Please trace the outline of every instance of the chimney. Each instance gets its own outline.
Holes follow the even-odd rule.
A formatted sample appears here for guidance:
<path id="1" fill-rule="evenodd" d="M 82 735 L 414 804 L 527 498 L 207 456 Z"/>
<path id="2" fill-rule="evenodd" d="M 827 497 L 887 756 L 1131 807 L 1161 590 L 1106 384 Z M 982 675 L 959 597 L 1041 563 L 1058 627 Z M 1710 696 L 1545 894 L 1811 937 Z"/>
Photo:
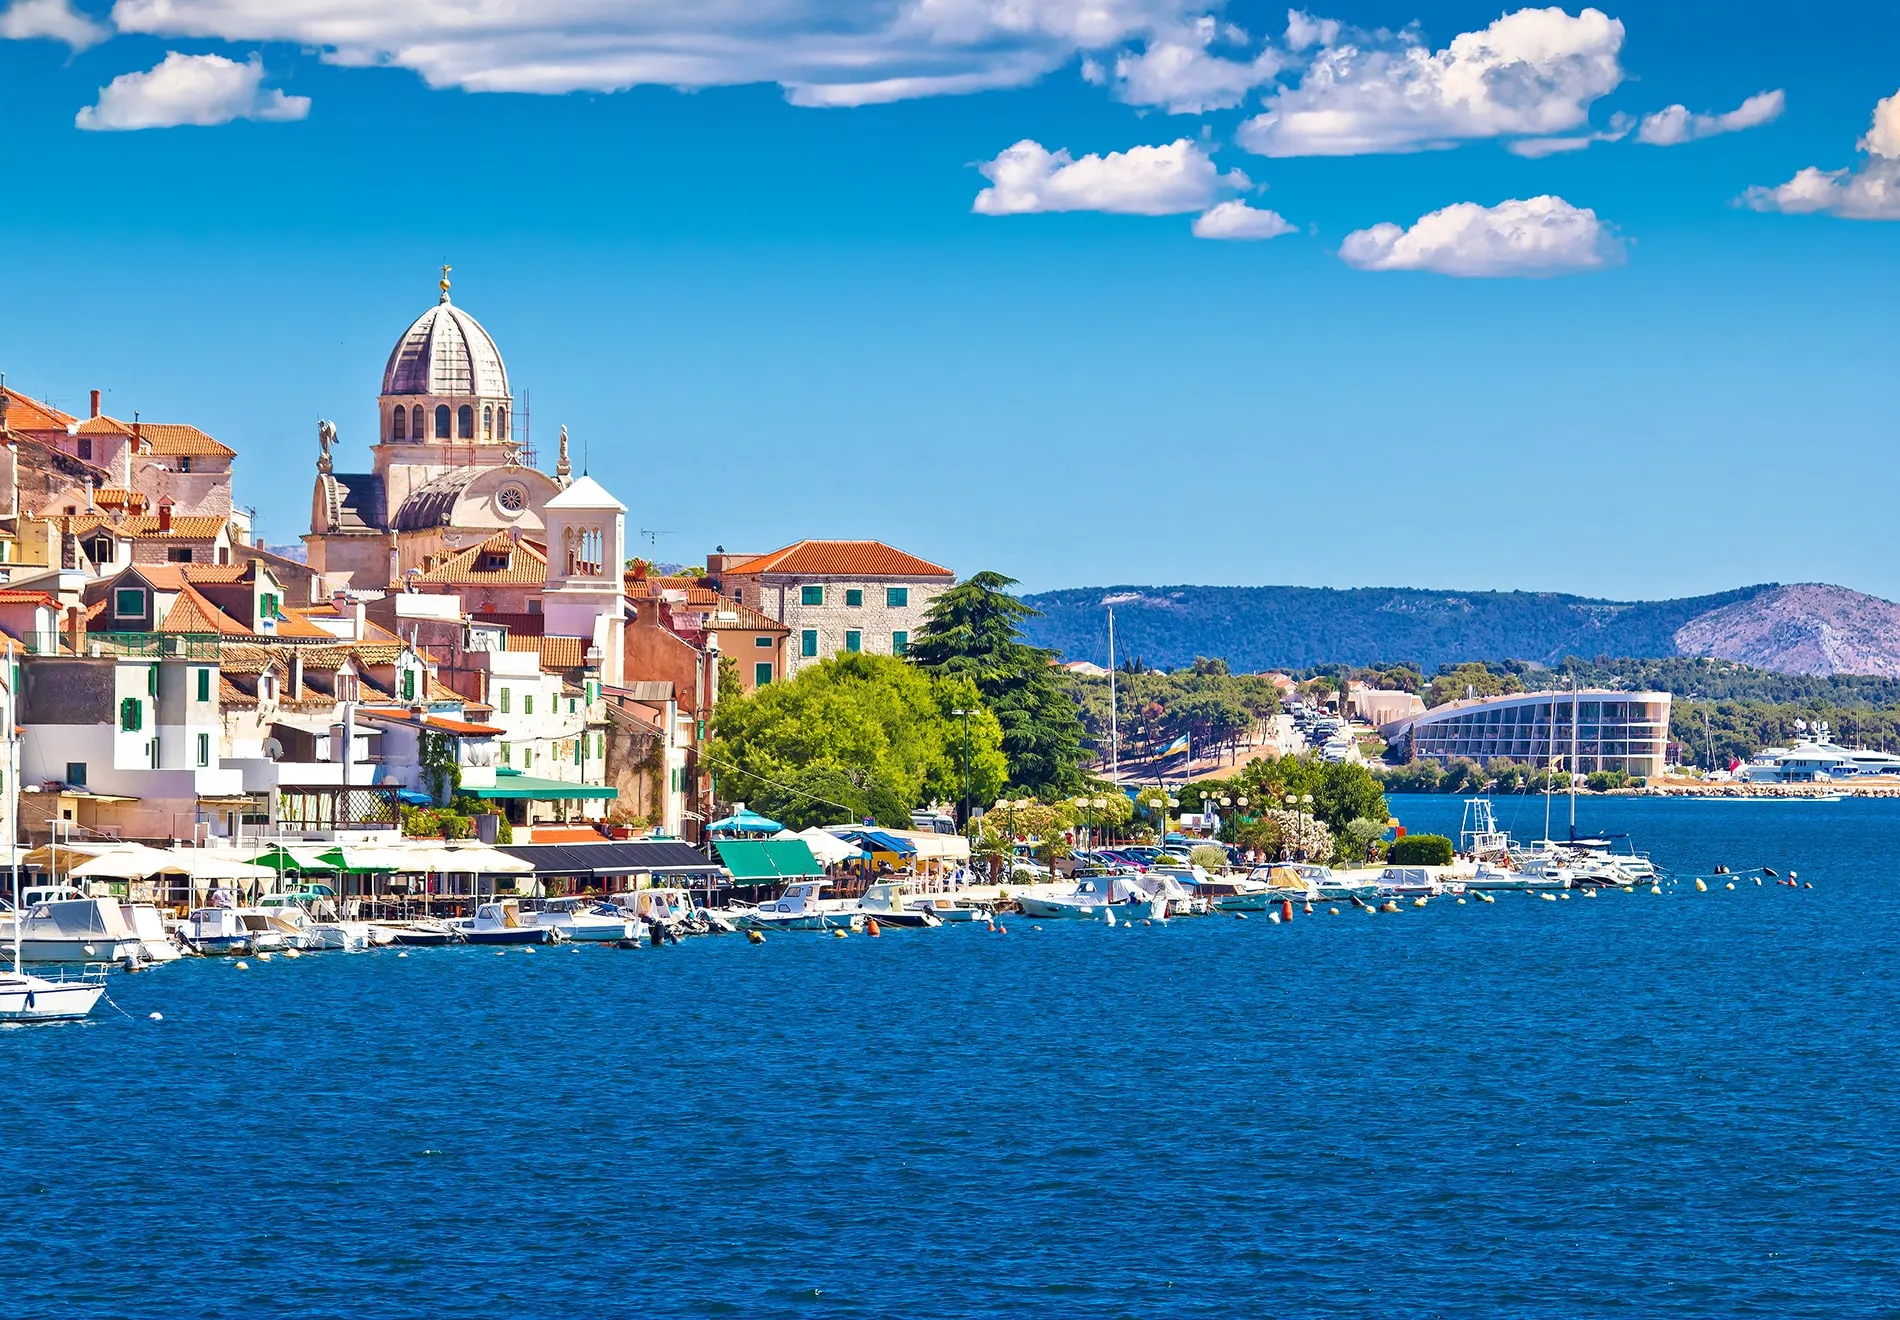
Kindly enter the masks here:
<path id="1" fill-rule="evenodd" d="M 73 606 L 68 609 L 68 631 L 70 648 L 74 656 L 83 655 L 86 637 L 86 615 L 83 606 Z"/>
<path id="2" fill-rule="evenodd" d="M 172 512 L 174 503 L 168 495 L 158 501 L 158 532 L 167 533 L 173 529 L 173 521 Z"/>
<path id="3" fill-rule="evenodd" d="M 292 650 L 290 686 L 292 700 L 301 700 L 304 696 L 304 661 L 301 647 Z"/>
<path id="4" fill-rule="evenodd" d="M 89 514 L 96 512 L 95 493 L 95 485 L 89 476 L 85 481 L 87 502 L 86 510 Z"/>
<path id="5" fill-rule="evenodd" d="M 101 395 L 100 389 L 91 389 L 90 394 L 90 417 L 95 418 L 100 417 Z"/>

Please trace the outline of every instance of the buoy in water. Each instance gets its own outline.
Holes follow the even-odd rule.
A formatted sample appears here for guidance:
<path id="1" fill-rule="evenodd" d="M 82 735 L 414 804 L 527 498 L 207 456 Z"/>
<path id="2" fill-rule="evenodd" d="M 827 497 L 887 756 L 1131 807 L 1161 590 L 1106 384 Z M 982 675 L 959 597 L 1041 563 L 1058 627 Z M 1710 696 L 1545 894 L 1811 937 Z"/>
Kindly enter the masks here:
<path id="1" fill-rule="evenodd" d="M 1246 913 L 1242 912 L 1236 912 L 1232 914 L 1236 920 L 1247 920 L 1249 919 Z"/>
<path id="2" fill-rule="evenodd" d="M 1400 909 L 1396 900 L 1388 900 L 1380 906 L 1379 911 L 1389 913 L 1398 913 Z"/>
<path id="3" fill-rule="evenodd" d="M 1758 887 L 1763 883 L 1759 876 L 1755 878 L 1754 882 Z"/>
<path id="4" fill-rule="evenodd" d="M 1304 904 L 1304 910 L 1307 915 L 1311 915 L 1314 911 L 1313 905 L 1310 900 Z"/>
<path id="5" fill-rule="evenodd" d="M 531 955 L 535 954 L 536 950 L 532 947 L 524 948 L 524 953 Z"/>
<path id="6" fill-rule="evenodd" d="M 1465 905 L 1466 901 L 1464 898 L 1460 897 L 1455 900 L 1457 905 Z"/>
<path id="7" fill-rule="evenodd" d="M 262 952 L 256 955 L 259 962 L 267 962 L 271 960 L 273 956 L 270 952 Z"/>
<path id="8" fill-rule="evenodd" d="M 1725 887 L 1728 890 L 1734 890 L 1735 886 L 1733 882 L 1728 882 Z"/>
<path id="9" fill-rule="evenodd" d="M 1652 885 L 1650 889 L 1650 893 L 1656 895 L 1660 895 L 1662 891 L 1659 885 Z"/>
<path id="10" fill-rule="evenodd" d="M 1707 892 L 1707 884 L 1700 878 L 1695 879 L 1695 887 L 1700 892 Z"/>
<path id="11" fill-rule="evenodd" d="M 1813 886 L 1811 882 L 1805 882 L 1803 886 L 1806 889 L 1812 890 L 1814 886 Z"/>
<path id="12" fill-rule="evenodd" d="M 1571 896 L 1567 891 L 1559 896 L 1564 901 L 1568 901 Z"/>
<path id="13" fill-rule="evenodd" d="M 163 1016 L 161 1012 L 154 1011 L 148 1015 L 150 1020 L 156 1022 L 163 1021 Z"/>
<path id="14" fill-rule="evenodd" d="M 1586 889 L 1584 892 L 1584 896 L 1592 898 L 1596 898 L 1597 894 L 1596 889 Z"/>
<path id="15" fill-rule="evenodd" d="M 752 929 L 747 929 L 746 934 L 748 942 L 755 945 L 764 944 L 765 938 L 762 932 Z"/>
<path id="16" fill-rule="evenodd" d="M 303 956 L 300 950 L 293 949 L 286 949 L 282 955 L 287 959 L 296 959 Z"/>
<path id="17" fill-rule="evenodd" d="M 997 933 L 1002 934 L 1007 934 L 1007 926 L 999 923 L 996 928 Z"/>
<path id="18" fill-rule="evenodd" d="M 881 927 L 875 918 L 868 918 L 865 927 L 865 933 L 871 937 L 881 937 Z"/>
<path id="19" fill-rule="evenodd" d="M 406 958 L 408 955 L 406 951 L 399 951 L 396 956 L 399 958 Z"/>
<path id="20" fill-rule="evenodd" d="M 1774 877 L 1778 878 L 1778 873 L 1772 868 L 1764 867 L 1762 869 L 1764 874 L 1770 877 Z"/>
<path id="21" fill-rule="evenodd" d="M 1283 900 L 1280 914 L 1282 921 L 1291 922 L 1293 919 L 1293 912 L 1292 905 L 1290 900 Z"/>
<path id="22" fill-rule="evenodd" d="M 1040 931 L 1042 928 L 1038 925 L 1032 925 L 1031 929 L 1034 931 Z"/>
<path id="23" fill-rule="evenodd" d="M 249 970 L 249 965 L 246 961 L 240 960 L 233 965 L 236 970 Z"/>
<path id="24" fill-rule="evenodd" d="M 1340 911 L 1337 907 L 1333 907 L 1328 909 L 1331 915 L 1339 915 Z"/>
<path id="25" fill-rule="evenodd" d="M 1426 896 L 1418 896 L 1413 901 L 1414 908 L 1422 908 L 1428 905 Z"/>
<path id="26" fill-rule="evenodd" d="M 843 929 L 835 929 L 831 932 L 834 938 L 847 938 L 848 932 Z"/>
<path id="27" fill-rule="evenodd" d="M 1795 871 L 1791 870 L 1788 877 L 1791 883 L 1797 880 L 1797 874 Z"/>
<path id="28" fill-rule="evenodd" d="M 1545 901 L 1557 901 L 1556 896 L 1548 893 L 1544 893 L 1538 896 Z"/>
<path id="29" fill-rule="evenodd" d="M 1268 910 L 1267 917 L 1271 924 L 1280 924 L 1281 920 L 1279 913 Z"/>

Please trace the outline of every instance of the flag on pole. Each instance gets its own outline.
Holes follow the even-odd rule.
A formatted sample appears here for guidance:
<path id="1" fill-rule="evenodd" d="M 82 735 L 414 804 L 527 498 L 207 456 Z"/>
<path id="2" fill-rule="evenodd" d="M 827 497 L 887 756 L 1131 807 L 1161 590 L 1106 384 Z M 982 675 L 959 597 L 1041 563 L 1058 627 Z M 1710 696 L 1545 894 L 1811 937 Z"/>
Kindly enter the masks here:
<path id="1" fill-rule="evenodd" d="M 1164 757 L 1188 751 L 1189 746 L 1189 735 L 1183 734 L 1162 751 L 1160 755 Z"/>

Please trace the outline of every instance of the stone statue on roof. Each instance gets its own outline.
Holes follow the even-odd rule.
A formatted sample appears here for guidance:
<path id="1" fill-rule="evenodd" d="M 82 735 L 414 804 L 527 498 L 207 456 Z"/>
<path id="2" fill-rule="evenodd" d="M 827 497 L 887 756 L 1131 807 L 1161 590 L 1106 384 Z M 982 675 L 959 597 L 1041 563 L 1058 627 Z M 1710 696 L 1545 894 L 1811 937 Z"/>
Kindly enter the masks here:
<path id="1" fill-rule="evenodd" d="M 323 474 L 330 474 L 333 470 L 332 449 L 336 441 L 336 431 L 333 423 L 327 420 L 320 420 L 318 429 L 320 449 L 320 455 L 318 461 L 318 471 Z"/>

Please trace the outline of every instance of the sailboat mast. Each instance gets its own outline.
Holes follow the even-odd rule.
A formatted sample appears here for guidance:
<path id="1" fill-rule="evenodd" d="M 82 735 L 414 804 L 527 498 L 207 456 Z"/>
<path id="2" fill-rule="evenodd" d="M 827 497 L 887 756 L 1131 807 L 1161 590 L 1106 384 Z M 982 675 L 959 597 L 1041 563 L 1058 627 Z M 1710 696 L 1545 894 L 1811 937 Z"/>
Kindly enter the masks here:
<path id="1" fill-rule="evenodd" d="M 1118 711 L 1113 606 L 1107 609 L 1108 623 L 1108 659 L 1111 705 L 1111 734 L 1110 738 L 1111 766 L 1111 776 L 1118 776 Z"/>
<path id="2" fill-rule="evenodd" d="M 13 971 L 16 976 L 21 975 L 23 914 L 21 907 L 17 829 L 19 808 L 17 731 L 14 721 L 14 694 L 10 685 L 5 685 L 6 713 L 8 820 L 7 818 L 9 865 L 12 893 L 13 921 Z"/>
<path id="3" fill-rule="evenodd" d="M 1578 771 L 1578 757 L 1579 737 L 1578 716 L 1579 710 L 1575 676 L 1573 672 L 1570 678 L 1572 702 L 1570 773 L 1569 781 L 1570 837 L 1573 842 L 1576 837 L 1576 783 Z"/>

